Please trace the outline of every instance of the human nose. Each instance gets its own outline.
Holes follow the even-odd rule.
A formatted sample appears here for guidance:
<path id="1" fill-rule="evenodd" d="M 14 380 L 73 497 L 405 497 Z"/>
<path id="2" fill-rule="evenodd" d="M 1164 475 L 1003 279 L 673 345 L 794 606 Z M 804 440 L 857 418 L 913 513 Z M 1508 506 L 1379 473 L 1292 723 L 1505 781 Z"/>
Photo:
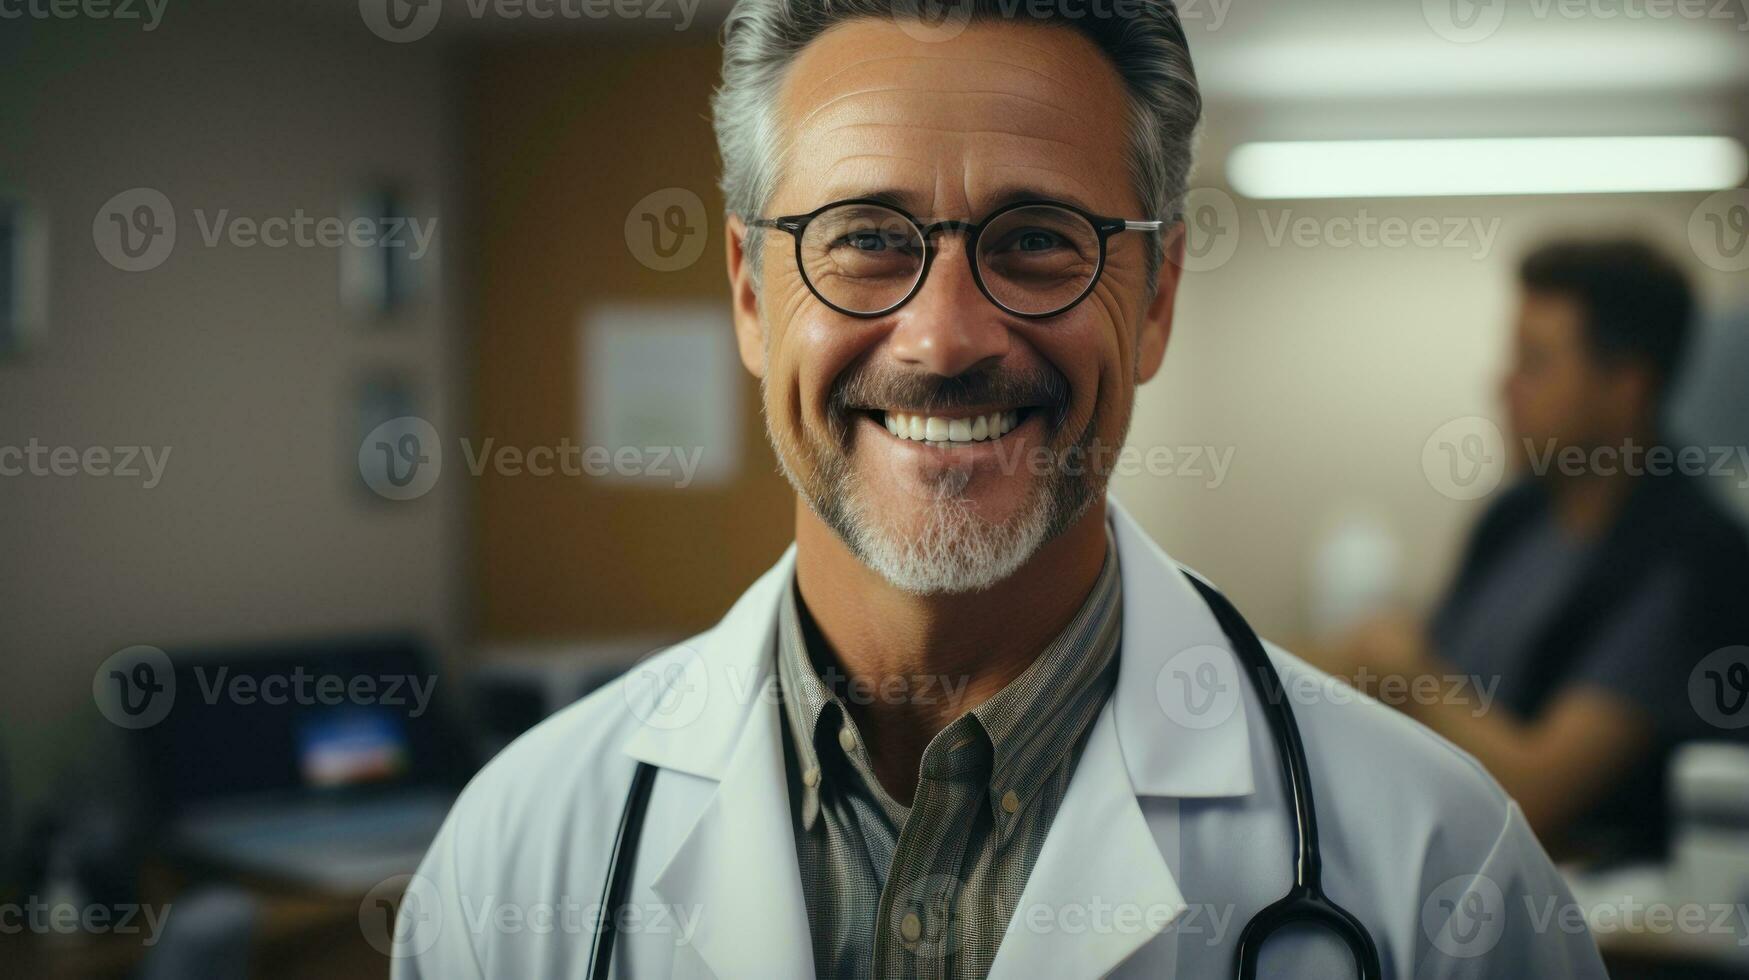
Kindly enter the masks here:
<path id="1" fill-rule="evenodd" d="M 974 278 L 964 249 L 957 238 L 942 239 L 921 289 L 897 314 L 899 321 L 888 339 L 895 358 L 942 377 L 958 376 L 985 361 L 1003 357 L 1009 350 L 1010 336 L 1006 316 L 982 294 Z"/>

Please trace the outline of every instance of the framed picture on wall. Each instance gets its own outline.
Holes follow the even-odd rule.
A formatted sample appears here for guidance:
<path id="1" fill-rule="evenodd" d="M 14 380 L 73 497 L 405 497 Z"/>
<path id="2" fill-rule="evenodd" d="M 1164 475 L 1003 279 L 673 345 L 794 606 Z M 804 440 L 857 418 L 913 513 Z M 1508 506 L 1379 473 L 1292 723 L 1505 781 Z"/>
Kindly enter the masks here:
<path id="1" fill-rule="evenodd" d="M 421 497 L 432 488 L 441 469 L 441 445 L 429 419 L 421 414 L 415 383 L 407 372 L 393 367 L 377 367 L 366 372 L 355 381 L 346 449 L 349 461 L 367 498 L 403 501 Z"/>
<path id="2" fill-rule="evenodd" d="M 346 200 L 344 210 L 344 246 L 340 251 L 340 299 L 343 309 L 359 324 L 378 326 L 391 324 L 412 302 L 433 274 L 427 267 L 437 262 L 436 246 L 437 216 L 416 214 L 409 197 L 396 183 L 383 181 L 361 186 Z"/>
<path id="3" fill-rule="evenodd" d="M 34 345 L 46 331 L 47 256 L 45 227 L 36 210 L 21 198 L 0 196 L 0 357 L 16 355 Z"/>

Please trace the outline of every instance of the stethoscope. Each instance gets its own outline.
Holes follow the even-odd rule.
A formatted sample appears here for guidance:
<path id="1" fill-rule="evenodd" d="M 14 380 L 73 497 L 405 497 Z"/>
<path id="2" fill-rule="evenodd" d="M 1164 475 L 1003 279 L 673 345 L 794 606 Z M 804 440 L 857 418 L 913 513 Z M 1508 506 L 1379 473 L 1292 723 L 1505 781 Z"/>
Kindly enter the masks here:
<path id="1" fill-rule="evenodd" d="M 1324 928 L 1342 940 L 1354 958 L 1363 980 L 1382 980 L 1382 967 L 1374 941 L 1360 921 L 1325 895 L 1321 883 L 1321 855 L 1307 761 L 1295 719 L 1285 697 L 1283 685 L 1258 636 L 1225 596 L 1192 573 L 1187 576 L 1211 609 L 1258 692 L 1282 766 L 1284 784 L 1293 801 L 1295 842 L 1294 883 L 1285 896 L 1257 913 L 1241 931 L 1237 954 L 1237 974 L 1240 980 L 1256 980 L 1261 949 L 1268 938 L 1286 926 L 1309 925 Z M 630 876 L 656 770 L 652 764 L 638 763 L 617 830 L 592 948 L 588 978 L 607 977 L 614 948 L 617 922 L 630 885 Z"/>

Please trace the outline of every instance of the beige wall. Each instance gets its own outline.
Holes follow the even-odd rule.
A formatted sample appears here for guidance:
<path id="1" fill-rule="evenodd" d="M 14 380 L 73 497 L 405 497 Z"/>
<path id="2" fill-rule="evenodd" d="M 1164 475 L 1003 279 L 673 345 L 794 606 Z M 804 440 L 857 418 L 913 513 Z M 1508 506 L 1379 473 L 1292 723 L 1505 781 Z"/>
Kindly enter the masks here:
<path id="1" fill-rule="evenodd" d="M 0 725 L 27 799 L 109 760 L 95 758 L 92 738 L 104 730 L 90 694 L 93 671 L 108 654 L 131 644 L 170 646 L 410 624 L 448 642 L 464 619 L 462 483 L 442 483 L 425 499 L 399 505 L 372 497 L 359 486 L 349 397 L 364 372 L 382 366 L 406 371 L 440 429 L 456 416 L 458 320 L 449 276 L 391 329 L 374 332 L 349 324 L 338 308 L 338 255 L 329 249 L 205 247 L 193 215 L 196 208 L 257 217 L 336 214 L 350 186 L 375 175 L 405 179 L 418 213 L 440 217 L 439 242 L 454 245 L 453 162 L 438 48 L 386 45 L 349 20 L 306 22 L 289 15 L 244 19 L 174 4 L 150 35 L 108 22 L 8 21 L 0 36 L 6 83 L 0 90 L 0 186 L 39 201 L 51 233 L 50 333 L 38 349 L 0 363 L 0 445 L 170 446 L 163 482 L 152 490 L 119 478 L 0 478 Z M 105 263 L 92 244 L 92 218 L 111 195 L 140 185 L 160 189 L 178 210 L 175 252 L 155 270 L 126 274 Z"/>

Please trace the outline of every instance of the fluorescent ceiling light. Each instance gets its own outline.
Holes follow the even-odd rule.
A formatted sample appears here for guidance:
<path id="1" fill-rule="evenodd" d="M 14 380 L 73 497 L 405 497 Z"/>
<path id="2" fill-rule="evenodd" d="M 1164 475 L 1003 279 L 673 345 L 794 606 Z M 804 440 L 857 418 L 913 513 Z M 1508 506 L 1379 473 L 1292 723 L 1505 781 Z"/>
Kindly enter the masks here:
<path id="1" fill-rule="evenodd" d="M 1293 30 L 1283 37 L 1231 39 L 1213 34 L 1196 56 L 1196 72 L 1207 96 L 1296 101 L 1335 97 L 1392 101 L 1421 96 L 1463 98 L 1565 94 L 1593 97 L 1600 92 L 1673 92 L 1683 98 L 1734 92 L 1749 80 L 1749 59 L 1744 58 L 1742 34 L 1732 31 L 1698 33 L 1658 31 L 1645 22 L 1631 28 L 1619 21 L 1598 23 L 1590 31 L 1564 21 L 1553 34 L 1504 31 L 1481 44 L 1455 44 L 1400 28 L 1361 35 L 1358 25 L 1336 35 Z M 1323 5 L 1305 4 L 1308 12 L 1327 18 Z M 1202 39 L 1192 35 L 1193 48 Z"/>
<path id="2" fill-rule="evenodd" d="M 1228 179 L 1237 192 L 1253 199 L 1605 193 L 1715 190 L 1739 185 L 1749 171 L 1749 158 L 1740 142 L 1727 137 L 1604 137 L 1596 138 L 1535 138 L 1264 142 L 1239 145 L 1228 158 Z"/>

